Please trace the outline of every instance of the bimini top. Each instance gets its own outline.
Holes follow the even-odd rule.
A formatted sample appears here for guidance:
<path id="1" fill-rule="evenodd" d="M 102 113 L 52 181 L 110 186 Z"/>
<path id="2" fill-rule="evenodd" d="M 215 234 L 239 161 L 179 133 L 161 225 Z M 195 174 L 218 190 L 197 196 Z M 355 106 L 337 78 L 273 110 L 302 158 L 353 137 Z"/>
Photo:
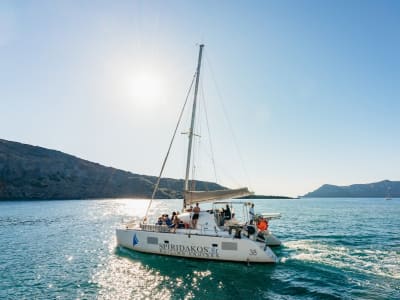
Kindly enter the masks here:
<path id="1" fill-rule="evenodd" d="M 214 201 L 218 200 L 234 198 L 242 197 L 254 194 L 249 191 L 247 187 L 244 188 L 234 189 L 221 190 L 209 191 L 185 191 L 184 196 L 186 205 L 191 205 L 195 203 Z"/>

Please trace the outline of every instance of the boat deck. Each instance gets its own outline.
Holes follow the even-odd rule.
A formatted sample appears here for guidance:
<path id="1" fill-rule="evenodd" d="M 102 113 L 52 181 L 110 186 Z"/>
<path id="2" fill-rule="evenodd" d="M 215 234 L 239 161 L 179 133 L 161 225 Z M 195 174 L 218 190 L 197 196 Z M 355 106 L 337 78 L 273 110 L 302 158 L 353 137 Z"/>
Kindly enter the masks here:
<path id="1" fill-rule="evenodd" d="M 196 235 L 217 236 L 221 237 L 240 238 L 248 238 L 248 237 L 241 228 L 237 231 L 239 227 L 234 226 L 228 227 L 218 227 L 217 229 L 203 228 L 203 226 L 198 226 L 201 227 L 196 229 L 190 228 L 177 228 L 175 231 L 173 227 L 171 228 L 166 225 L 141 224 L 140 225 L 128 224 L 130 225 L 126 225 L 125 229 L 146 231 L 149 232 L 155 232 L 175 234 Z M 254 235 L 249 238 L 255 241 L 256 235 Z"/>

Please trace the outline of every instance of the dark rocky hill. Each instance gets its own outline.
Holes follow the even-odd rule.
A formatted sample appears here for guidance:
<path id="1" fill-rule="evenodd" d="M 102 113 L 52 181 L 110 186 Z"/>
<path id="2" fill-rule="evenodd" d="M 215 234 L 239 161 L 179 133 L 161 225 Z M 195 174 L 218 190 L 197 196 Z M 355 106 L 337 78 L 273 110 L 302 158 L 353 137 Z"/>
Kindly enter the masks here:
<path id="1" fill-rule="evenodd" d="M 20 143 L 0 139 L 0 199 L 78 199 L 101 198 L 150 198 L 156 181 L 154 176 L 141 175 L 105 166 L 75 157 L 62 152 Z M 160 187 L 156 198 L 181 198 L 181 192 L 183 185 L 183 180 L 166 178 L 161 180 Z M 212 190 L 225 188 L 217 184 L 208 182 L 196 181 L 196 190 Z"/>
<path id="2" fill-rule="evenodd" d="M 382 198 L 390 196 L 391 197 L 400 197 L 400 181 L 393 181 L 386 180 L 378 182 L 365 184 L 355 184 L 347 186 L 339 186 L 327 184 L 324 185 L 314 191 L 303 196 L 305 197 L 365 197 L 380 197 Z"/>

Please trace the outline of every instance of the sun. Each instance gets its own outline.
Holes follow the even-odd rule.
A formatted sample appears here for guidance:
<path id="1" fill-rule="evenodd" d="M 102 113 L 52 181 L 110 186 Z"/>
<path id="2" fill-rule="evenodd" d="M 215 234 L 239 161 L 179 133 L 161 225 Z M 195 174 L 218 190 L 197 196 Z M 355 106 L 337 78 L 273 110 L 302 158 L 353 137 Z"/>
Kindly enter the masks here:
<path id="1" fill-rule="evenodd" d="M 135 105 L 139 107 L 146 108 L 152 108 L 157 105 L 163 103 L 164 93 L 164 86 L 159 76 L 155 73 L 147 71 L 143 71 L 138 73 L 131 79 L 130 86 L 130 95 L 133 99 Z"/>

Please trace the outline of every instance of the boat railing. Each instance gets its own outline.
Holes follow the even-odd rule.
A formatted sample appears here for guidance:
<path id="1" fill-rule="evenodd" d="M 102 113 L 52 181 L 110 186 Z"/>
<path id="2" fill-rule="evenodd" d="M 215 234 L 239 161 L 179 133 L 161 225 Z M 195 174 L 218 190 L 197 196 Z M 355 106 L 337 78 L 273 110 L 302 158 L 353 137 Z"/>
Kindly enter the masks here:
<path id="1" fill-rule="evenodd" d="M 140 227 L 143 231 L 160 232 L 170 232 L 170 228 L 166 225 L 161 225 L 145 224 L 141 223 L 140 226 Z"/>

